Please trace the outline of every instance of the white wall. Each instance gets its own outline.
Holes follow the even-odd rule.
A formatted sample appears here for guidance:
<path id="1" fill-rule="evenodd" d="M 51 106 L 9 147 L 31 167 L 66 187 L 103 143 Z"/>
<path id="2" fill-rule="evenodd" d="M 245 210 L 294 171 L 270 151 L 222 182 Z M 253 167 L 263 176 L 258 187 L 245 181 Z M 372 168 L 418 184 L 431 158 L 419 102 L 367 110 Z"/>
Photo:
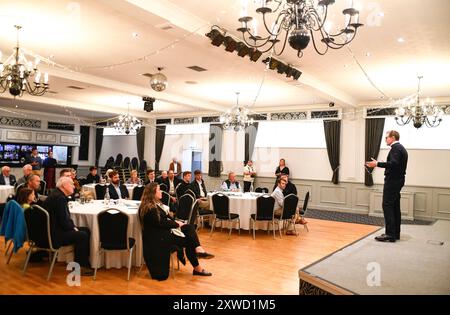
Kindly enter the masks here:
<path id="1" fill-rule="evenodd" d="M 130 157 L 130 159 L 134 157 L 138 157 L 137 150 L 136 140 L 136 136 L 104 136 L 103 141 L 102 148 L 99 160 L 99 166 L 104 166 L 108 158 L 112 156 L 116 158 L 117 154 L 122 153 L 123 157 L 124 158 L 128 156 Z"/>
<path id="2" fill-rule="evenodd" d="M 285 158 L 293 178 L 308 180 L 314 180 L 331 181 L 332 173 L 326 149 L 260 148 L 255 148 L 253 158 L 256 169 L 260 176 L 273 176 L 276 167 L 280 158 Z M 344 182 L 364 183 L 364 169 L 365 121 L 361 112 L 357 113 L 351 110 L 344 112 L 341 128 L 341 155 L 340 180 Z M 409 159 L 406 180 L 406 185 L 420 186 L 441 187 L 445 188 L 450 187 L 450 150 L 415 150 L 406 148 L 409 153 Z M 188 148 L 194 142 L 203 152 L 203 172 L 208 173 L 208 137 L 204 135 L 167 135 L 165 141 L 161 162 L 163 166 L 168 165 L 173 155 L 181 158 L 183 149 Z M 244 132 L 224 131 L 222 154 L 224 167 L 223 173 L 233 170 L 238 174 L 242 174 L 244 154 Z M 384 170 L 377 168 L 374 172 L 374 184 L 384 184 Z M 385 160 L 388 153 L 387 149 L 382 149 L 378 160 Z M 397 130 L 402 134 L 402 127 L 398 126 Z M 285 135 L 290 138 L 297 135 Z M 447 115 L 444 119 L 450 119 Z"/>

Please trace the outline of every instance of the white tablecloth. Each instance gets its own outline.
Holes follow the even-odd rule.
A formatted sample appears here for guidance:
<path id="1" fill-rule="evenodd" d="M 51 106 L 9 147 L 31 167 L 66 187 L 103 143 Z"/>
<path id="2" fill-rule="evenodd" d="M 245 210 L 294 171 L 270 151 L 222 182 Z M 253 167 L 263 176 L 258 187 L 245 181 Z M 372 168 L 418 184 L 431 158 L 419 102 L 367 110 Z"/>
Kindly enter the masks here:
<path id="1" fill-rule="evenodd" d="M 96 198 L 95 187 L 96 184 L 86 184 L 82 186 L 82 188 L 84 191 L 88 191 L 93 193 Z M 134 187 L 138 186 L 134 184 L 126 184 L 125 186 L 126 186 L 129 194 L 130 200 L 132 197 L 132 195 Z"/>
<path id="2" fill-rule="evenodd" d="M 6 185 L 0 185 L 0 203 L 5 203 L 7 199 L 7 198 L 10 194 L 14 194 L 14 186 Z"/>
<path id="3" fill-rule="evenodd" d="M 136 240 L 135 248 L 133 251 L 132 266 L 141 266 L 143 254 L 142 243 L 141 229 L 138 217 L 138 208 L 139 202 L 128 200 L 122 200 L 119 205 L 110 204 L 109 206 L 104 205 L 102 200 L 96 200 L 90 203 L 82 204 L 75 202 L 68 203 L 72 218 L 76 226 L 84 227 L 88 227 L 91 233 L 90 244 L 90 263 L 92 267 L 96 266 L 99 247 L 99 232 L 97 218 L 98 213 L 108 208 L 116 208 L 128 214 L 130 219 L 129 226 L 131 237 Z M 100 258 L 99 267 L 106 266 L 106 268 L 120 268 L 128 266 L 128 252 L 123 251 L 121 252 L 106 252 Z M 73 261 L 73 253 L 61 256 L 58 261 Z"/>
<path id="4" fill-rule="evenodd" d="M 241 229 L 248 230 L 250 229 L 250 218 L 251 214 L 255 214 L 257 206 L 256 201 L 257 197 L 261 196 L 261 193 L 255 193 L 225 192 L 221 192 L 229 197 L 229 205 L 230 213 L 234 213 L 239 214 L 240 221 L 240 225 Z M 256 228 L 267 229 L 267 224 L 262 222 L 261 223 L 257 223 Z M 208 197 L 210 202 L 211 208 L 213 208 L 212 195 L 215 193 L 208 193 Z M 237 228 L 237 223 L 233 223 L 233 227 Z M 224 226 L 229 226 L 224 223 Z"/>

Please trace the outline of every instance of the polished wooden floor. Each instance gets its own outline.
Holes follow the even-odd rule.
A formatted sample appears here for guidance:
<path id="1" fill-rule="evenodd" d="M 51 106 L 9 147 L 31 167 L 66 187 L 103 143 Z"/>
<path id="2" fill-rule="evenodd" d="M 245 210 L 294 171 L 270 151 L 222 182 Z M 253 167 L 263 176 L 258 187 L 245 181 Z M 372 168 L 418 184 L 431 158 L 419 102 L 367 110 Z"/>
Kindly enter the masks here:
<path id="1" fill-rule="evenodd" d="M 205 229 L 199 233 L 201 242 L 207 251 L 217 255 L 214 259 L 200 261 L 205 268 L 213 273 L 213 277 L 204 277 L 192 276 L 192 267 L 188 264 L 175 271 L 175 277 L 162 282 L 151 280 L 145 267 L 139 275 L 137 268 L 132 271 L 131 281 L 126 281 L 127 269 L 99 269 L 95 282 L 91 277 L 81 277 L 81 287 L 69 287 L 66 283 L 66 278 L 69 272 L 65 270 L 65 264 L 57 262 L 50 282 L 45 281 L 49 266 L 48 262 L 30 264 L 26 275 L 22 276 L 20 271 L 24 261 L 25 252 L 22 248 L 12 259 L 9 265 L 6 265 L 4 239 L 0 238 L 0 294 L 187 294 L 191 295 L 200 294 L 298 294 L 298 270 L 319 259 L 376 230 L 378 227 L 365 225 L 309 219 L 309 233 L 301 227 L 299 237 L 283 235 L 281 240 L 278 236 L 274 241 L 273 236 L 259 230 L 254 241 L 247 231 L 241 231 L 240 237 L 235 230 L 229 240 L 227 231 L 217 230 L 211 238 Z"/>

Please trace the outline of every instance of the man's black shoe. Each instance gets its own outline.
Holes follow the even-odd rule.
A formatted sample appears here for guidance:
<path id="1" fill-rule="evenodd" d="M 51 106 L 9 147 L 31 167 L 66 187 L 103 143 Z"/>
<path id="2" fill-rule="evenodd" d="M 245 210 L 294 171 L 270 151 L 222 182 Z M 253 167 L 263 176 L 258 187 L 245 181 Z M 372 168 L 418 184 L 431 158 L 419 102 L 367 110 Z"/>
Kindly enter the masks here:
<path id="1" fill-rule="evenodd" d="M 209 272 L 204 269 L 203 268 L 201 272 L 194 270 L 193 271 L 193 275 L 204 276 L 212 276 L 212 273 Z"/>
<path id="2" fill-rule="evenodd" d="M 94 274 L 94 269 L 93 269 L 89 267 L 81 267 L 81 271 L 80 269 L 81 276 L 93 276 Z"/>
<path id="3" fill-rule="evenodd" d="M 395 238 L 385 234 L 382 234 L 382 235 L 375 237 L 375 240 L 382 242 L 395 242 L 396 240 Z"/>
<path id="4" fill-rule="evenodd" d="M 210 259 L 215 257 L 214 255 L 206 252 L 202 252 L 204 253 L 197 253 L 197 257 L 199 258 Z"/>

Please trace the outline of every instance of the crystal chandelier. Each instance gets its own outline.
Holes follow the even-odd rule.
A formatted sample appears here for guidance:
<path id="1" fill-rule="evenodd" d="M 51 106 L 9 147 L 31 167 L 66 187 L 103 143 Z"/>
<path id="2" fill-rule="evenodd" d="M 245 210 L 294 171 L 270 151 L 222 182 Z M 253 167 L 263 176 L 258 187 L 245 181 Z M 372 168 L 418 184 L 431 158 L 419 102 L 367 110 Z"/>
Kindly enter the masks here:
<path id="1" fill-rule="evenodd" d="M 237 132 L 245 128 L 250 125 L 254 122 L 253 118 L 249 118 L 249 109 L 245 107 L 240 107 L 238 102 L 240 93 L 236 91 L 237 98 L 236 105 L 230 110 L 226 112 L 220 116 L 220 121 L 223 125 L 225 130 L 231 129 Z"/>
<path id="2" fill-rule="evenodd" d="M 437 127 L 440 123 L 444 114 L 443 109 L 439 106 L 434 104 L 434 101 L 427 98 L 425 101 L 420 99 L 421 92 L 420 87 L 420 82 L 423 77 L 418 75 L 418 88 L 417 93 L 400 101 L 401 103 L 400 107 L 397 108 L 395 112 L 396 116 L 395 119 L 398 125 L 403 126 L 407 124 L 411 121 L 413 121 L 413 126 L 418 129 L 424 125 L 424 124 L 429 127 Z"/>
<path id="3" fill-rule="evenodd" d="M 244 0 L 245 4 L 242 11 L 241 16 L 238 20 L 243 25 L 236 30 L 241 32 L 245 43 L 251 47 L 260 50 L 264 53 L 269 51 L 273 48 L 276 55 L 282 55 L 288 41 L 291 47 L 296 50 L 299 58 L 303 57 L 303 51 L 308 45 L 311 40 L 315 50 L 318 54 L 323 55 L 330 49 L 340 49 L 349 43 L 355 38 L 358 28 L 364 25 L 359 22 L 359 11 L 353 8 L 347 8 L 342 12 L 345 17 L 345 26 L 339 31 L 332 33 L 329 28 L 331 24 L 327 20 L 328 6 L 334 4 L 335 0 L 321 0 L 317 2 L 313 0 L 262 0 L 258 1 L 261 6 L 256 9 L 256 13 L 262 14 L 262 19 L 265 31 L 268 35 L 264 36 L 258 35 L 257 28 L 257 20 L 247 14 L 246 0 Z M 276 51 L 275 46 L 279 47 L 281 43 L 281 50 Z M 249 22 L 252 22 L 252 26 L 253 30 L 250 29 Z M 323 48 L 319 48 L 319 39 Z M 270 21 L 273 21 L 271 26 L 269 26 Z M 272 20 L 270 14 L 274 14 Z"/>
<path id="4" fill-rule="evenodd" d="M 165 90 L 168 84 L 168 81 L 166 76 L 159 71 L 163 70 L 163 68 L 162 67 L 158 67 L 158 73 L 152 75 L 150 79 L 150 85 L 152 88 L 154 90 L 158 92 Z"/>
<path id="5" fill-rule="evenodd" d="M 118 121 L 114 123 L 114 128 L 120 132 L 121 133 L 125 133 L 126 135 L 130 134 L 130 131 L 134 133 L 138 131 L 142 125 L 141 121 L 129 113 L 129 103 L 128 106 L 128 110 L 127 114 L 119 116 Z"/>
<path id="6" fill-rule="evenodd" d="M 14 96 L 22 96 L 24 91 L 25 91 L 34 96 L 41 96 L 49 89 L 48 78 L 48 73 L 45 73 L 42 78 L 41 72 L 38 70 L 39 58 L 36 58 L 34 64 L 26 59 L 25 55 L 19 47 L 19 32 L 22 27 L 17 25 L 15 25 L 17 32 L 17 44 L 12 55 L 6 59 L 4 63 L 1 61 L 2 55 L 0 51 L 0 92 L 2 93 L 9 89 L 10 94 Z M 30 83 L 29 79 L 34 76 L 34 83 Z"/>

